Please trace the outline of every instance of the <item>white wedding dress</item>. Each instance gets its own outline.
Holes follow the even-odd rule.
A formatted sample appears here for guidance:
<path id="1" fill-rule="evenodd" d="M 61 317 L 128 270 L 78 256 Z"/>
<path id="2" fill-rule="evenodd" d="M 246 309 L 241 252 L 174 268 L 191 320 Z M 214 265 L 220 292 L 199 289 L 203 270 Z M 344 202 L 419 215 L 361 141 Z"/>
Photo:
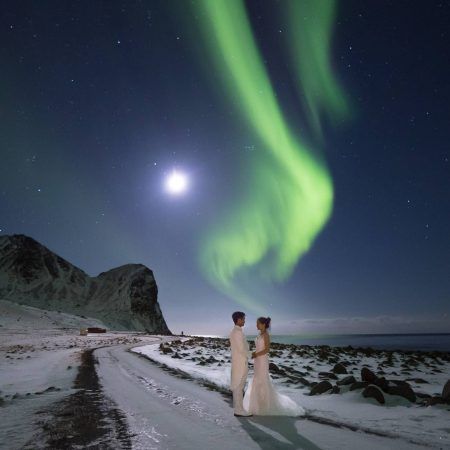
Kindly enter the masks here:
<path id="1" fill-rule="evenodd" d="M 302 407 L 298 405 L 290 398 L 277 392 L 272 382 L 269 372 L 269 355 L 265 354 L 254 359 L 254 374 L 253 378 L 249 383 L 248 389 L 246 390 L 243 402 L 244 409 L 255 415 L 274 415 L 295 416 L 304 415 L 305 411 Z M 255 340 L 257 352 L 264 349 L 264 339 L 260 334 Z"/>

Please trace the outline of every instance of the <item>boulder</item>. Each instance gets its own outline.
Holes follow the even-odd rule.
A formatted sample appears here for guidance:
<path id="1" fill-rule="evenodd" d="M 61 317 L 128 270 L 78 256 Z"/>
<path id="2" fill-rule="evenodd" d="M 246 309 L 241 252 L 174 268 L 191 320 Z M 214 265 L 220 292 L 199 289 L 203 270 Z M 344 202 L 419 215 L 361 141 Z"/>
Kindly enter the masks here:
<path id="1" fill-rule="evenodd" d="M 328 381 L 325 380 L 318 383 L 311 389 L 310 394 L 311 395 L 323 394 L 324 393 L 328 391 L 333 389 L 333 388 L 332 384 Z"/>
<path id="2" fill-rule="evenodd" d="M 350 391 L 356 390 L 357 389 L 361 389 L 366 387 L 370 384 L 368 382 L 364 381 L 357 381 L 350 385 Z"/>
<path id="3" fill-rule="evenodd" d="M 382 392 L 377 386 L 373 385 L 370 385 L 366 387 L 362 393 L 362 395 L 366 398 L 373 398 L 379 402 L 377 403 L 384 404 L 385 404 L 385 400 L 384 396 Z"/>
<path id="4" fill-rule="evenodd" d="M 389 387 L 389 381 L 383 377 L 381 378 L 376 378 L 372 383 L 381 389 L 385 392 L 388 393 Z"/>
<path id="5" fill-rule="evenodd" d="M 447 402 L 450 402 L 450 380 L 448 380 L 445 385 L 442 392 L 442 399 Z"/>
<path id="6" fill-rule="evenodd" d="M 387 392 L 391 395 L 397 395 L 405 398 L 411 402 L 415 402 L 416 400 L 416 395 L 408 383 L 404 383 L 406 384 L 401 384 L 394 386 L 390 386 Z"/>
<path id="7" fill-rule="evenodd" d="M 341 363 L 337 363 L 332 370 L 335 374 L 346 374 L 348 373 L 346 367 Z"/>
<path id="8" fill-rule="evenodd" d="M 425 405 L 430 406 L 436 405 L 437 404 L 441 404 L 445 403 L 442 397 L 436 396 L 434 396 L 430 398 L 425 400 Z"/>
<path id="9" fill-rule="evenodd" d="M 346 385 L 352 384 L 356 382 L 356 380 L 353 375 L 349 375 L 338 381 L 337 380 L 337 385 L 341 386 Z"/>
<path id="10" fill-rule="evenodd" d="M 164 354 L 173 353 L 173 352 L 172 348 L 171 348 L 167 346 L 162 345 L 164 344 L 160 344 L 160 352 Z"/>
<path id="11" fill-rule="evenodd" d="M 373 383 L 377 377 L 376 376 L 371 370 L 366 367 L 363 367 L 361 370 L 361 380 L 364 381 L 371 383 Z"/>
<path id="12" fill-rule="evenodd" d="M 334 385 L 332 390 L 331 394 L 339 394 L 340 392 L 340 387 L 336 385 Z"/>
<path id="13" fill-rule="evenodd" d="M 416 392 L 415 393 L 417 398 L 424 399 L 432 398 L 431 397 L 431 395 L 426 393 Z"/>
<path id="14" fill-rule="evenodd" d="M 275 363 L 271 362 L 269 364 L 269 371 L 275 373 L 283 374 L 284 372 L 283 370 L 278 367 Z"/>
<path id="15" fill-rule="evenodd" d="M 319 372 L 318 376 L 321 378 L 337 379 L 337 377 L 334 373 L 330 372 Z"/>
<path id="16" fill-rule="evenodd" d="M 309 386 L 310 384 L 310 382 L 304 378 L 302 377 L 294 377 L 292 378 L 294 382 L 300 383 L 306 386 Z"/>

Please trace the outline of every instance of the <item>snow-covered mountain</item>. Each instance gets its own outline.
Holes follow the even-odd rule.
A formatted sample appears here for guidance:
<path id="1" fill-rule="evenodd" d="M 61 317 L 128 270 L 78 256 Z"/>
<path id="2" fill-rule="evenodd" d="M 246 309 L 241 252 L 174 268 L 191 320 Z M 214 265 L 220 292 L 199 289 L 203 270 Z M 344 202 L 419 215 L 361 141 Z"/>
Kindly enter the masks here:
<path id="1" fill-rule="evenodd" d="M 102 273 L 95 277 L 91 277 L 83 271 L 54 253 L 30 237 L 23 235 L 0 236 L 0 299 L 44 309 L 97 318 L 111 328 L 117 330 L 135 330 L 161 334 L 170 334 L 157 299 L 158 290 L 152 270 L 141 264 L 128 264 Z"/>

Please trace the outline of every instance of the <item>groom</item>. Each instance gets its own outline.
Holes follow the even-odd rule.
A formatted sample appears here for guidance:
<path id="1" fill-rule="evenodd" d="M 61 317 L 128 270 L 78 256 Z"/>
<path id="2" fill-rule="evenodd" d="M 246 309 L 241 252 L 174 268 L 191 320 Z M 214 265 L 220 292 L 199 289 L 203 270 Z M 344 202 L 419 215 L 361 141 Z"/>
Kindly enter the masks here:
<path id="1" fill-rule="evenodd" d="M 232 318 L 235 325 L 230 334 L 231 356 L 231 388 L 233 395 L 233 401 L 234 415 L 240 417 L 248 417 L 252 415 L 248 412 L 243 409 L 243 391 L 247 377 L 248 371 L 248 359 L 251 358 L 251 353 L 249 350 L 249 346 L 242 329 L 245 323 L 245 313 L 237 311 L 232 314 Z"/>

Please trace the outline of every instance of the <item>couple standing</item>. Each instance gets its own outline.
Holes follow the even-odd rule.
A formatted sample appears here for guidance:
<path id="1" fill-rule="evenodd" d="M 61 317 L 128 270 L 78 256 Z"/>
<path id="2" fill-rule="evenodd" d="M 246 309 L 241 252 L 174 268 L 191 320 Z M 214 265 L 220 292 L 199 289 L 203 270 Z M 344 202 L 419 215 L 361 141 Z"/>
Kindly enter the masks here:
<path id="1" fill-rule="evenodd" d="M 232 318 L 235 325 L 230 334 L 231 356 L 231 388 L 233 395 L 234 416 L 247 417 L 253 415 L 275 415 L 298 416 L 304 414 L 304 410 L 288 397 L 277 392 L 272 383 L 269 373 L 269 360 L 270 338 L 268 332 L 271 318 L 258 317 L 256 325 L 259 333 L 255 341 L 256 347 L 255 352 L 250 352 L 248 344 L 242 329 L 245 324 L 245 316 L 243 312 L 237 311 L 232 314 Z M 249 358 L 254 358 L 254 378 L 250 381 L 244 397 L 243 392 L 248 373 L 248 362 Z"/>

